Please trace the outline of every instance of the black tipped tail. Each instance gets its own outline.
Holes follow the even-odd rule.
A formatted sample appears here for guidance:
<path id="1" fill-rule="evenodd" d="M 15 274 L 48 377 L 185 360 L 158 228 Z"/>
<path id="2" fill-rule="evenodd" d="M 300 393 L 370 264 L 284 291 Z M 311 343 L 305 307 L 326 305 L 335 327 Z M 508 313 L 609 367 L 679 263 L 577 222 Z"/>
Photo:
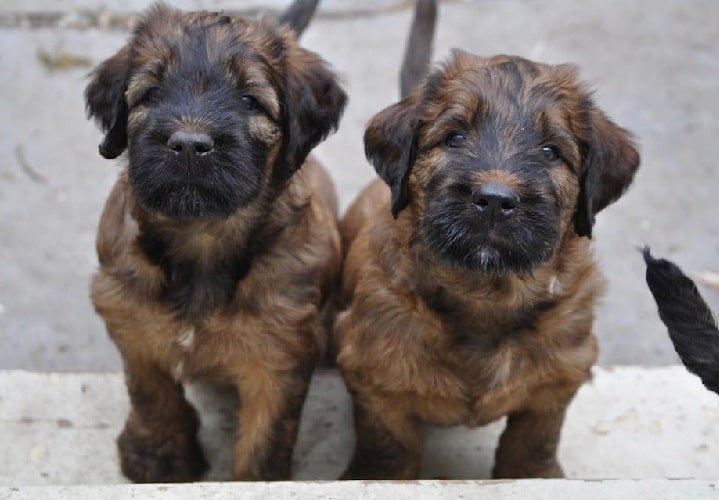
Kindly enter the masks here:
<path id="1" fill-rule="evenodd" d="M 695 284 L 673 263 L 664 259 L 657 259 L 651 256 L 649 247 L 645 247 L 642 252 L 647 266 L 646 281 L 657 304 L 660 317 L 666 326 L 676 351 L 688 369 L 699 377 L 707 388 L 719 395 L 719 331 L 712 313 L 700 294 Z"/>
<path id="2" fill-rule="evenodd" d="M 427 74 L 432 56 L 432 50 L 437 14 L 436 0 L 416 0 L 415 12 L 406 47 L 400 77 L 400 89 L 402 98 L 406 97 L 415 85 L 421 81 Z"/>
<path id="3" fill-rule="evenodd" d="M 320 0 L 295 0 L 279 17 L 279 21 L 281 24 L 285 24 L 291 27 L 298 37 L 304 32 L 313 17 Z"/>

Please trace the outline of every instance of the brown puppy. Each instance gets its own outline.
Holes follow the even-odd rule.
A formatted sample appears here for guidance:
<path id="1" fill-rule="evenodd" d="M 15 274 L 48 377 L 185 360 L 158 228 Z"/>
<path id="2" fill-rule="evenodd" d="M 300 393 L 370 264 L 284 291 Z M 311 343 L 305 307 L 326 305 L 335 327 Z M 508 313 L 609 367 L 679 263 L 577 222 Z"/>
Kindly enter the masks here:
<path id="1" fill-rule="evenodd" d="M 587 377 L 598 353 L 592 326 L 595 303 L 603 289 L 603 279 L 593 259 L 589 238 L 595 214 L 617 199 L 630 184 L 640 159 L 628 133 L 614 124 L 595 105 L 573 66 L 551 66 L 512 56 L 478 57 L 458 50 L 407 97 L 374 116 L 365 133 L 366 154 L 382 179 L 367 187 L 346 215 L 343 238 L 351 242 L 344 269 L 344 298 L 348 309 L 339 315 L 336 326 L 338 362 L 354 400 L 357 445 L 345 478 L 417 478 L 421 461 L 422 423 L 479 426 L 507 415 L 507 425 L 497 449 L 493 477 L 561 477 L 556 451 L 566 407 Z"/>
<path id="2" fill-rule="evenodd" d="M 92 299 L 122 355 L 132 409 L 118 442 L 122 471 L 132 480 L 142 482 L 186 481 L 198 478 L 207 466 L 197 441 L 198 417 L 183 395 L 183 382 L 195 379 L 235 385 L 240 399 L 238 436 L 234 448 L 233 478 L 245 480 L 287 479 L 302 406 L 312 371 L 328 340 L 319 320 L 329 291 L 337 277 L 340 253 L 331 180 L 316 162 L 306 158 L 310 150 L 337 126 L 347 98 L 320 57 L 299 47 L 290 28 L 267 20 L 253 21 L 205 12 L 183 13 L 158 4 L 142 17 L 129 43 L 97 68 L 86 91 L 88 113 L 99 121 L 107 135 L 99 150 L 110 159 L 128 149 L 127 162 L 102 214 L 96 245 L 101 266 L 92 281 Z"/>

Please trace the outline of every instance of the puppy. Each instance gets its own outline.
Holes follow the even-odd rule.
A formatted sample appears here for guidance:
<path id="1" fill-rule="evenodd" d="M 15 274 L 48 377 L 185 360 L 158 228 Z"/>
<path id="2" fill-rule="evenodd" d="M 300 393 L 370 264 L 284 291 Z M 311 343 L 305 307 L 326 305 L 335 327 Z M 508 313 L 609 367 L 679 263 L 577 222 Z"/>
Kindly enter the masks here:
<path id="1" fill-rule="evenodd" d="M 593 259 L 590 240 L 595 215 L 617 199 L 631 183 L 640 159 L 630 134 L 612 122 L 595 104 L 573 65 L 545 65 L 514 56 L 479 57 L 456 49 L 448 61 L 432 71 L 408 96 L 374 116 L 364 134 L 366 154 L 382 181 L 376 181 L 364 190 L 346 214 L 343 239 L 351 242 L 343 270 L 343 298 L 347 308 L 337 318 L 335 333 L 340 368 L 353 398 L 357 444 L 344 478 L 405 479 L 418 477 L 422 446 L 422 424 L 479 426 L 507 416 L 507 424 L 495 452 L 494 478 L 562 477 L 556 452 L 566 408 L 589 374 L 598 352 L 592 329 L 594 306 L 603 289 L 603 279 Z"/>
<path id="2" fill-rule="evenodd" d="M 100 266 L 92 281 L 91 299 L 122 355 L 131 409 L 118 443 L 122 472 L 136 482 L 188 481 L 199 478 L 207 466 L 196 436 L 199 423 L 195 411 L 183 396 L 183 383 L 192 379 L 234 385 L 240 398 L 232 477 L 239 480 L 289 479 L 291 457 L 301 409 L 312 371 L 328 340 L 320 322 L 328 294 L 339 273 L 340 251 L 331 181 L 318 163 L 306 155 L 337 126 L 347 98 L 332 72 L 316 54 L 300 48 L 291 29 L 270 20 L 250 20 L 206 12 L 183 13 L 158 3 L 141 18 L 128 44 L 96 69 L 85 92 L 88 114 L 99 122 L 106 135 L 100 147 L 101 155 L 113 159 L 128 149 L 124 167 L 102 213 L 96 244 Z M 283 18 L 289 25 L 302 27 L 302 21 L 289 11 Z"/>
<path id="3" fill-rule="evenodd" d="M 689 371 L 697 375 L 708 389 L 719 394 L 719 331 L 711 311 L 701 296 L 695 284 L 673 263 L 664 259 L 657 259 L 651 256 L 649 248 L 645 247 L 643 253 L 646 265 L 646 281 L 657 304 L 660 318 L 667 327 L 669 335 L 677 353 Z"/>

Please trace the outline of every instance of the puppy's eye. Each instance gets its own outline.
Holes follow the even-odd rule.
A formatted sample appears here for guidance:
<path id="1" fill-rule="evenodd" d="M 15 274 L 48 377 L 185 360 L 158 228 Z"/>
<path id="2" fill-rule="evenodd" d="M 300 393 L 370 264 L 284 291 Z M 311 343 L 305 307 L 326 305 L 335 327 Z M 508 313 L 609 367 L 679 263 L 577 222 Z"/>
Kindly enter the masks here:
<path id="1" fill-rule="evenodd" d="M 464 143 L 466 139 L 465 135 L 459 132 L 451 132 L 445 139 L 445 145 L 451 148 L 457 148 L 461 147 Z"/>
<path id="2" fill-rule="evenodd" d="M 157 104 L 160 98 L 160 87 L 150 87 L 144 94 L 141 100 L 141 104 L 145 105 L 150 106 Z"/>
<path id="3" fill-rule="evenodd" d="M 547 160 L 552 161 L 557 161 L 560 157 L 560 152 L 558 146 L 551 144 L 547 144 L 542 147 L 542 152 Z"/>
<path id="4" fill-rule="evenodd" d="M 240 99 L 243 106 L 248 110 L 253 111 L 259 109 L 259 104 L 256 98 L 252 96 L 248 95 L 243 95 Z"/>

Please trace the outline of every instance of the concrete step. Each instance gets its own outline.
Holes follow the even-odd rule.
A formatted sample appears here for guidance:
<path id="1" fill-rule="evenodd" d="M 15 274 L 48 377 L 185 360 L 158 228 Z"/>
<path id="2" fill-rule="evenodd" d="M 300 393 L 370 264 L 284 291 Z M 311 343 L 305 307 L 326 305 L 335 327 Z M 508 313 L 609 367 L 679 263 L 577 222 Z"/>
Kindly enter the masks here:
<path id="1" fill-rule="evenodd" d="M 598 479 L 719 478 L 719 397 L 705 389 L 696 377 L 677 366 L 660 368 L 625 367 L 610 369 L 595 368 L 594 379 L 580 390 L 567 415 L 559 455 L 569 479 Z M 115 441 L 129 408 L 121 373 L 52 374 L 5 370 L 0 376 L 0 486 L 110 485 L 126 482 L 118 468 Z M 316 374 L 305 407 L 294 459 L 294 479 L 306 481 L 334 480 L 348 461 L 353 441 L 349 397 L 336 370 L 323 370 Z M 503 421 L 478 429 L 455 428 L 447 429 L 428 428 L 422 479 L 489 479 L 493 454 Z M 229 480 L 231 442 L 234 432 L 232 392 L 203 386 L 191 386 L 188 395 L 200 411 L 202 422 L 200 437 L 211 465 L 206 481 Z"/>
<path id="2" fill-rule="evenodd" d="M 338 499 L 369 500 L 388 498 L 395 500 L 437 500 L 483 498 L 495 500 L 562 500 L 716 500 L 719 496 L 719 481 L 695 480 L 647 480 L 641 481 L 619 480 L 590 481 L 566 480 L 525 480 L 521 481 L 467 481 L 459 482 L 437 481 L 421 481 L 409 483 L 358 482 L 354 481 L 317 483 L 199 483 L 188 485 L 133 485 L 52 487 L 0 488 L 0 500 L 96 500 L 100 499 L 127 500 L 135 499 L 214 500 L 271 499 L 276 500 L 334 500 Z"/>

